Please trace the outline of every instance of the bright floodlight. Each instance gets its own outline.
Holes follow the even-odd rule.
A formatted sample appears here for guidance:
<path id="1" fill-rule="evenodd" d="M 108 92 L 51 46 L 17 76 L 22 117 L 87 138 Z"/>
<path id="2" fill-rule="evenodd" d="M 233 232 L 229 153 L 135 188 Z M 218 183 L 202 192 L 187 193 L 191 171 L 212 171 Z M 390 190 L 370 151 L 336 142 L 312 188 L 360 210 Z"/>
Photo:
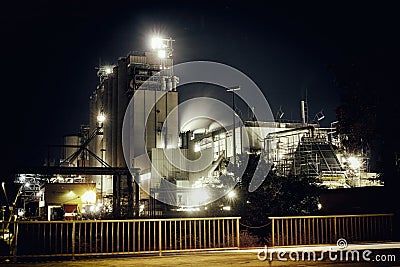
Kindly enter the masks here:
<path id="1" fill-rule="evenodd" d="M 164 50 L 158 50 L 158 57 L 162 59 L 166 58 L 166 51 Z"/>
<path id="2" fill-rule="evenodd" d="M 151 40 L 151 48 L 154 49 L 159 49 L 164 48 L 164 46 L 163 39 L 159 37 L 153 37 Z"/>
<path id="3" fill-rule="evenodd" d="M 105 72 L 107 75 L 112 73 L 112 71 L 113 71 L 111 67 L 106 67 L 105 70 Z"/>
<path id="4" fill-rule="evenodd" d="M 231 191 L 227 194 L 228 198 L 232 199 L 235 198 L 236 194 L 234 191 Z"/>
<path id="5" fill-rule="evenodd" d="M 103 123 L 106 119 L 106 115 L 105 117 L 104 113 L 101 112 L 97 117 L 97 121 L 101 123 Z"/>
<path id="6" fill-rule="evenodd" d="M 362 164 L 360 159 L 354 156 L 350 156 L 347 160 L 350 168 L 354 170 L 356 170 L 360 168 Z"/>
<path id="7" fill-rule="evenodd" d="M 81 197 L 82 201 L 85 203 L 96 203 L 96 193 L 94 191 L 90 190 L 86 191 Z"/>

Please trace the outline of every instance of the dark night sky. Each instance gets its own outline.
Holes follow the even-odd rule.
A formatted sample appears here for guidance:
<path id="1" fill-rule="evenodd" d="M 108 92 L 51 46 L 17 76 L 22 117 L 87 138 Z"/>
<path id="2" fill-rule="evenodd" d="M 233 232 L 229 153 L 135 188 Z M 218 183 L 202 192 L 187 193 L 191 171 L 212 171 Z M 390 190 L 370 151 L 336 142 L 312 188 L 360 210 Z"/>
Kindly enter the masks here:
<path id="1" fill-rule="evenodd" d="M 393 42 L 398 34 L 398 16 L 394 7 L 387 4 L 351 4 L 332 1 L 309 2 L 304 1 L 257 4 L 250 1 L 170 1 L 126 1 L 91 2 L 77 1 L 55 1 L 47 3 L 39 1 L 18 1 L 11 5 L 9 1 L 1 7 L 1 74 L 2 98 L 1 112 L 3 119 L 1 180 L 13 180 L 12 174 L 18 167 L 42 165 L 47 153 L 47 144 L 61 144 L 63 135 L 77 132 L 81 123 L 88 123 L 89 96 L 97 86 L 96 66 L 100 63 L 114 63 L 121 56 L 125 56 L 132 50 L 140 51 L 149 49 L 149 38 L 154 32 L 175 38 L 175 63 L 196 60 L 209 60 L 224 63 L 239 69 L 253 79 L 263 91 L 274 112 L 282 106 L 287 119 L 300 119 L 299 103 L 307 88 L 310 119 L 321 109 L 327 115 L 322 124 L 326 125 L 335 120 L 335 109 L 339 104 L 339 92 L 334 88 L 332 74 L 326 69 L 329 64 L 352 60 L 360 55 L 373 54 L 393 46 Z"/>

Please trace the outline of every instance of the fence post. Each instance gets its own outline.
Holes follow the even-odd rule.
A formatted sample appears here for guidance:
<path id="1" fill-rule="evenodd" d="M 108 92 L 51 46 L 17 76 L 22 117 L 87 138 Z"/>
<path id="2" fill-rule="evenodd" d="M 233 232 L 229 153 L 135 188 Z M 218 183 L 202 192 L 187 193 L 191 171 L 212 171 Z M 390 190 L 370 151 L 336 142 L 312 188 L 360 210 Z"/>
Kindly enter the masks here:
<path id="1" fill-rule="evenodd" d="M 18 241 L 18 236 L 19 224 L 16 220 L 15 222 L 14 225 L 15 233 L 14 231 L 14 236 L 13 241 L 15 238 L 15 241 L 13 251 L 13 262 L 16 262 L 17 253 Z M 10 244 L 11 246 L 13 245 L 11 244 Z"/>
<path id="2" fill-rule="evenodd" d="M 72 224 L 72 234 L 71 232 L 72 236 L 72 260 L 75 260 L 75 221 L 73 221 Z"/>
<path id="3" fill-rule="evenodd" d="M 239 250 L 240 248 L 240 226 L 239 222 L 240 218 L 237 218 L 236 221 L 236 228 L 237 242 L 237 246 Z"/>
<path id="4" fill-rule="evenodd" d="M 158 221 L 159 227 L 159 256 L 162 256 L 162 221 L 160 220 Z"/>
<path id="5" fill-rule="evenodd" d="M 337 234 L 337 217 L 334 217 L 334 241 L 333 239 L 334 243 L 337 242 L 338 237 Z"/>
<path id="6" fill-rule="evenodd" d="M 271 244 L 273 248 L 275 244 L 275 235 L 274 231 L 275 233 L 274 218 L 272 218 L 272 239 Z"/>

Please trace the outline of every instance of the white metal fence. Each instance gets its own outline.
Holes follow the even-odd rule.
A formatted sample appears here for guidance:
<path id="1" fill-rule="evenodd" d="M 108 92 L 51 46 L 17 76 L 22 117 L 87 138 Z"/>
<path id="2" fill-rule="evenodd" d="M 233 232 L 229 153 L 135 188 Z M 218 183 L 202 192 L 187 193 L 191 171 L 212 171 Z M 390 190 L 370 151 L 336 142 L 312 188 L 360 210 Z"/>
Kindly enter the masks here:
<path id="1" fill-rule="evenodd" d="M 157 253 L 183 251 L 224 249 L 239 248 L 240 244 L 239 235 L 239 217 L 220 217 L 218 218 L 192 218 L 158 219 L 112 220 L 50 221 L 25 221 L 11 222 L 8 227 L 10 238 L 6 239 L 13 257 L 42 257 L 65 256 L 115 255 L 122 254 Z M 6 222 L 1 226 L 6 229 Z"/>
<path id="2" fill-rule="evenodd" d="M 321 216 L 297 216 L 275 217 L 269 217 L 272 222 L 271 245 L 276 246 L 310 245 L 315 244 L 335 244 L 339 238 L 344 238 L 349 242 L 372 241 L 387 241 L 392 239 L 393 214 L 365 214 L 363 215 L 343 215 Z"/>

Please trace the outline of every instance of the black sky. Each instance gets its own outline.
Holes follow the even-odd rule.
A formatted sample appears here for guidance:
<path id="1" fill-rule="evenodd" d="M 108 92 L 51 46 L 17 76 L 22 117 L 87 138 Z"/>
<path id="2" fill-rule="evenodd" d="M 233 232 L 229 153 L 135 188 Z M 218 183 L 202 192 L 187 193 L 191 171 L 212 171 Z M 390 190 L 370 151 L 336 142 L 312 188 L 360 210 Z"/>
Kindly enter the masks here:
<path id="1" fill-rule="evenodd" d="M 327 125 L 335 119 L 335 109 L 339 104 L 339 91 L 334 87 L 332 74 L 328 72 L 327 65 L 343 62 L 349 62 L 358 57 L 393 50 L 397 40 L 399 21 L 395 6 L 387 3 L 351 3 L 332 1 L 311 2 L 307 1 L 286 2 L 280 1 L 261 3 L 246 1 L 110 1 L 106 2 L 62 1 L 45 2 L 37 1 L 17 1 L 13 3 L 2 4 L 0 20 L 1 34 L 1 74 L 2 98 L 1 113 L 3 118 L 2 139 L 3 162 L 0 180 L 13 180 L 12 175 L 18 167 L 42 165 L 47 154 L 47 144 L 61 144 L 63 135 L 77 132 L 81 123 L 88 123 L 89 97 L 96 87 L 98 81 L 95 68 L 100 63 L 115 63 L 119 56 L 125 56 L 132 50 L 140 51 L 149 49 L 149 38 L 154 32 L 175 38 L 175 62 L 179 63 L 193 60 L 207 60 L 225 63 L 242 71 L 255 81 L 263 91 L 275 114 L 281 105 L 288 119 L 300 119 L 299 103 L 307 90 L 310 119 L 321 109 L 327 117 L 322 123 Z"/>

